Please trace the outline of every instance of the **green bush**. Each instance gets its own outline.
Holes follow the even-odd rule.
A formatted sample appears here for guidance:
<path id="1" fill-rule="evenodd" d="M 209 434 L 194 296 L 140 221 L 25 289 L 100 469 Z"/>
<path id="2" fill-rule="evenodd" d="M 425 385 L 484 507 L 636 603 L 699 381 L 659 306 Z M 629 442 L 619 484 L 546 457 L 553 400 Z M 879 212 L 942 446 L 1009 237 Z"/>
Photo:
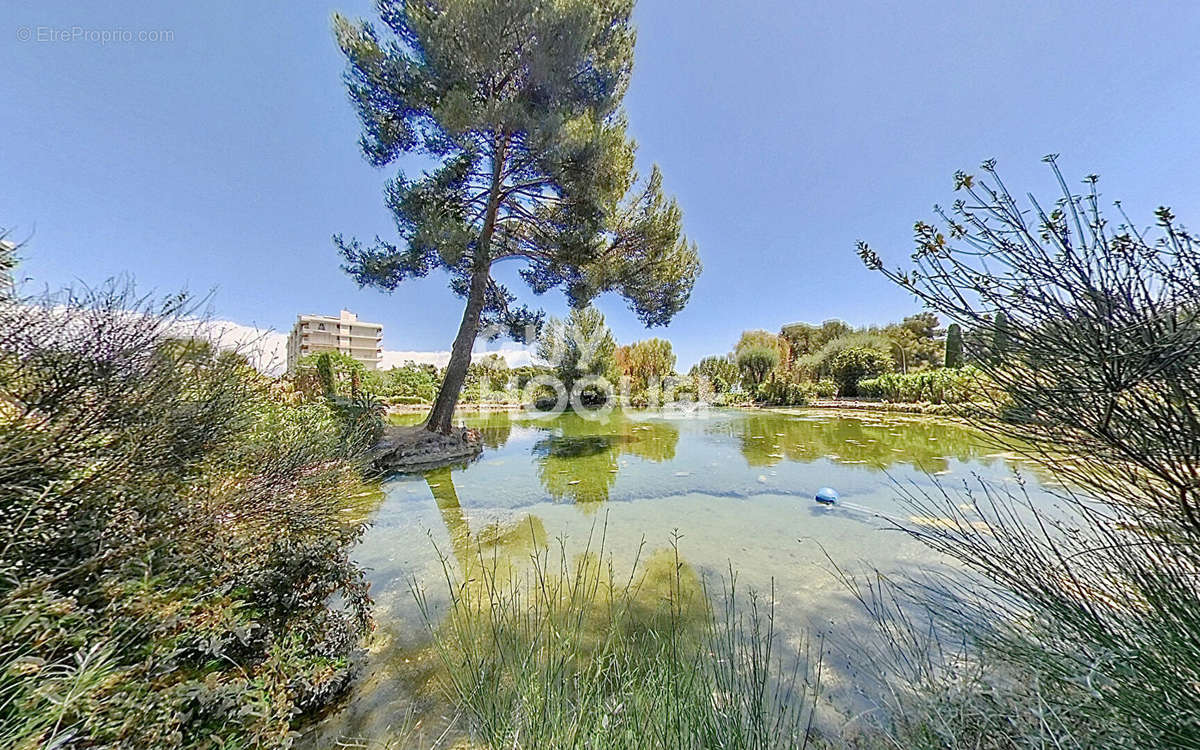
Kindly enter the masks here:
<path id="1" fill-rule="evenodd" d="M 326 705 L 344 689 L 353 672 L 360 635 L 370 626 L 365 580 L 347 554 L 363 527 L 343 514 L 346 496 L 360 488 L 359 445 L 345 442 L 341 421 L 326 402 L 287 404 L 281 387 L 247 367 L 242 358 L 216 353 L 210 345 L 168 340 L 187 321 L 187 303 L 176 297 L 157 308 L 141 307 L 127 294 L 109 289 L 74 298 L 0 302 L 0 537 L 0 747 L 284 747 L 290 745 L 298 716 Z"/>
<path id="2" fill-rule="evenodd" d="M 815 395 L 814 386 L 810 383 L 798 383 L 772 378 L 758 386 L 755 390 L 756 400 L 764 405 L 777 406 L 802 406 L 811 402 Z"/>
<path id="3" fill-rule="evenodd" d="M 737 365 L 730 356 L 712 356 L 706 357 L 690 369 L 688 374 L 694 379 L 707 378 L 714 394 L 724 394 L 739 381 L 739 371 Z"/>
<path id="4" fill-rule="evenodd" d="M 881 376 L 860 381 L 858 387 L 860 395 L 892 402 L 926 402 L 934 404 L 948 404 L 968 402 L 978 400 L 983 394 L 980 388 L 979 371 L 972 367 L 958 368 L 943 368 L 907 374 L 888 373 Z"/>
<path id="5" fill-rule="evenodd" d="M 894 365 L 891 355 L 881 350 L 865 346 L 857 346 L 844 349 L 836 353 L 830 361 L 829 368 L 832 379 L 837 383 L 839 393 L 845 396 L 859 396 L 858 385 L 861 380 L 873 378 L 892 371 Z"/>
<path id="6" fill-rule="evenodd" d="M 378 373 L 380 384 L 380 395 L 395 403 L 432 403 L 441 385 L 441 377 L 437 368 L 432 365 L 419 365 L 408 361 L 402 367 L 395 367 Z"/>
<path id="7" fill-rule="evenodd" d="M 391 405 L 403 405 L 428 404 L 432 401 L 418 396 L 388 396 L 383 399 L 384 403 Z"/>
<path id="8" fill-rule="evenodd" d="M 353 397 L 368 377 L 368 372 L 363 364 L 343 352 L 327 351 L 309 355 L 299 360 L 291 377 L 301 391 L 311 398 L 343 396 Z"/>
<path id="9" fill-rule="evenodd" d="M 838 387 L 836 382 L 829 378 L 818 380 L 814 385 L 814 391 L 816 396 L 822 398 L 831 398 L 838 395 Z"/>

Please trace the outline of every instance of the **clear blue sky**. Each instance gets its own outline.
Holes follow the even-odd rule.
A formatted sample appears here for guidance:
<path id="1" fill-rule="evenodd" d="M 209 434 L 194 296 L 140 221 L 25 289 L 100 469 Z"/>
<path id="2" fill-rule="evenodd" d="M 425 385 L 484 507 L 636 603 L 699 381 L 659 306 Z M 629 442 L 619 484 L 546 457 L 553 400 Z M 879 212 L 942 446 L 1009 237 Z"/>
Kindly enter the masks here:
<path id="1" fill-rule="evenodd" d="M 853 241 L 864 237 L 895 264 L 907 258 L 911 225 L 936 202 L 951 202 L 951 173 L 995 156 L 1011 187 L 1044 192 L 1051 187 L 1039 157 L 1057 151 L 1069 176 L 1098 172 L 1103 190 L 1150 223 L 1153 206 L 1169 203 L 1185 222 L 1200 226 L 1200 3 L 1190 0 L 1051 2 L 882 2 L 783 0 L 640 0 L 635 74 L 627 105 L 642 164 L 660 163 L 707 267 L 687 308 L 666 331 L 684 367 L 705 354 L 728 350 L 742 329 L 839 317 L 856 324 L 896 319 L 916 309 L 911 299 L 859 266 Z M 446 350 L 461 318 L 461 303 L 438 277 L 413 282 L 391 295 L 357 288 L 339 269 L 330 234 L 393 235 L 391 220 L 381 202 L 386 172 L 367 166 L 357 150 L 358 125 L 346 99 L 329 20 L 334 9 L 358 16 L 372 13 L 366 0 L 173 2 L 1 2 L 0 20 L 0 224 L 34 232 L 23 273 L 51 286 L 132 272 L 142 290 L 216 290 L 212 305 L 218 317 L 286 330 L 298 312 L 335 312 L 343 305 L 384 324 L 386 349 Z M 174 32 L 170 42 L 36 41 L 39 32 L 72 29 Z M 649 336 L 618 297 L 598 301 L 621 342 Z M 554 313 L 564 308 L 557 294 L 542 301 Z"/>

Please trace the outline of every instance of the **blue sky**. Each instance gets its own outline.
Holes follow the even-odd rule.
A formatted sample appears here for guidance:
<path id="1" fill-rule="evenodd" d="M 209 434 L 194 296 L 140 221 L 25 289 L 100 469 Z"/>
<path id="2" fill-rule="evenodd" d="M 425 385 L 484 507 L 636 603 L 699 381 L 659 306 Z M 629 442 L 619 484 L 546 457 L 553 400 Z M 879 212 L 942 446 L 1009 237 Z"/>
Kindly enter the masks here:
<path id="1" fill-rule="evenodd" d="M 912 223 L 937 202 L 951 202 L 951 173 L 994 156 L 1011 188 L 1046 193 L 1053 188 L 1039 157 L 1057 151 L 1069 177 L 1099 172 L 1103 191 L 1150 224 L 1152 207 L 1168 203 L 1185 222 L 1200 224 L 1200 6 L 1195 0 L 1130 2 L 814 2 L 791 0 L 641 0 L 636 13 L 639 36 L 634 81 L 626 102 L 642 165 L 660 163 L 706 266 L 688 307 L 666 331 L 645 332 L 618 297 L 602 297 L 599 302 L 620 342 L 666 333 L 684 365 L 731 346 L 742 329 L 839 317 L 856 324 L 894 320 L 916 310 L 913 300 L 863 269 L 852 251 L 856 238 L 868 239 L 892 264 L 907 258 Z M 299 312 L 335 312 L 343 306 L 384 324 L 386 349 L 443 351 L 451 342 L 463 309 L 439 276 L 413 282 L 392 295 L 357 288 L 340 270 L 330 234 L 394 235 L 382 202 L 382 185 L 391 172 L 369 167 L 356 149 L 358 127 L 340 80 L 343 65 L 330 33 L 330 13 L 371 14 L 370 2 L 79 2 L 3 0 L 0 24 L 0 224 L 32 236 L 22 274 L 52 287 L 131 273 L 142 290 L 215 292 L 211 305 L 217 317 L 286 330 Z M 172 32 L 170 42 L 37 41 L 51 31 Z M 551 312 L 563 311 L 561 295 L 540 299 Z"/>

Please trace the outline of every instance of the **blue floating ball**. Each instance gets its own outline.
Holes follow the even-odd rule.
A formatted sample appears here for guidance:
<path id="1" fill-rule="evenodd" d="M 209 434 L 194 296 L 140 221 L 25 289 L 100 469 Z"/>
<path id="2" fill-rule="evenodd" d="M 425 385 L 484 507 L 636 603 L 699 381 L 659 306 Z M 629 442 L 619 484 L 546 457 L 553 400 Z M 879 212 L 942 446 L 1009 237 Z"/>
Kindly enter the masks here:
<path id="1" fill-rule="evenodd" d="M 838 502 L 839 496 L 836 490 L 828 487 L 822 487 L 816 492 L 815 499 L 817 502 L 825 505 L 833 505 Z"/>

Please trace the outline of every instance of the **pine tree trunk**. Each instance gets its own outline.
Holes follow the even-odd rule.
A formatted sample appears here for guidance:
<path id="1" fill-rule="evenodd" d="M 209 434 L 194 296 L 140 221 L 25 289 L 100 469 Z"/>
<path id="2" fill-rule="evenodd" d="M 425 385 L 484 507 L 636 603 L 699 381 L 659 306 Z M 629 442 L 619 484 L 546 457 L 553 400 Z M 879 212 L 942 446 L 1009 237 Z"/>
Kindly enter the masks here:
<path id="1" fill-rule="evenodd" d="M 426 430 L 447 434 L 451 431 L 453 414 L 466 378 L 475 338 L 477 334 L 480 316 L 484 304 L 486 287 L 490 276 L 490 268 L 482 267 L 475 270 L 471 279 L 466 308 L 451 350 L 451 355 L 440 390 L 425 424 Z"/>
<path id="2" fill-rule="evenodd" d="M 452 426 L 452 419 L 467 373 L 490 278 L 490 262 L 489 251 L 499 206 L 507 141 L 506 136 L 500 135 L 496 141 L 489 198 L 482 231 L 475 251 L 476 255 L 468 292 L 466 309 L 453 345 L 441 388 L 425 424 L 426 430 L 448 435 Z"/>

